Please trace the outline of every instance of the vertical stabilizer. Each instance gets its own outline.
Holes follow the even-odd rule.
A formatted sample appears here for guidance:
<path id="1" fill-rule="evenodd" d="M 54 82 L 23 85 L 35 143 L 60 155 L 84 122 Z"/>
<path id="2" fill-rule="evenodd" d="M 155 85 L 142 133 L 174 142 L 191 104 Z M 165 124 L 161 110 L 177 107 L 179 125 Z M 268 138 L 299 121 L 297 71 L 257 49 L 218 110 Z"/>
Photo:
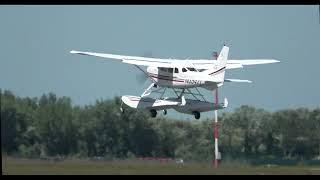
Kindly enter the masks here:
<path id="1" fill-rule="evenodd" d="M 212 76 L 212 81 L 216 82 L 220 82 L 222 83 L 224 82 L 225 72 L 228 56 L 229 51 L 229 47 L 228 47 L 224 45 L 216 61 L 211 68 L 205 71 L 204 72 L 211 76 Z"/>

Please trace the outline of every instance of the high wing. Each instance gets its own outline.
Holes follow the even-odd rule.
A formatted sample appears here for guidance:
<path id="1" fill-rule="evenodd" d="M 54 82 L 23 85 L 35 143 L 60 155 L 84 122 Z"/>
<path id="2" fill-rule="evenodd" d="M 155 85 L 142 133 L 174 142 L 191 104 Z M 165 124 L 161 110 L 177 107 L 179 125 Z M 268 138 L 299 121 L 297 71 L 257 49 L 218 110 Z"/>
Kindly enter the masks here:
<path id="1" fill-rule="evenodd" d="M 111 54 L 97 53 L 92 52 L 88 52 L 76 51 L 73 50 L 69 52 L 73 54 L 79 54 L 84 55 L 93 56 L 111 59 L 119 60 L 125 63 L 137 65 L 150 66 L 161 67 L 165 67 L 169 68 L 172 67 L 172 59 L 166 59 L 152 58 L 133 56 L 128 56 Z"/>
<path id="2" fill-rule="evenodd" d="M 243 68 L 243 66 L 250 65 L 267 64 L 276 63 L 280 62 L 280 61 L 273 59 L 252 59 L 236 60 L 228 59 L 227 62 L 226 69 L 232 69 Z M 186 60 L 193 64 L 196 69 L 207 69 L 207 67 L 213 65 L 215 62 L 215 60 Z"/>
<path id="3" fill-rule="evenodd" d="M 122 55 L 110 54 L 90 52 L 76 51 L 73 50 L 69 52 L 73 54 L 78 54 L 99 57 L 106 58 L 110 59 L 119 60 L 124 63 L 136 65 L 161 67 L 170 68 L 176 67 L 177 65 L 184 66 L 182 65 L 188 66 L 190 65 L 197 69 L 207 69 L 212 66 L 216 64 L 216 60 L 205 59 L 191 60 L 173 59 L 153 58 L 134 56 L 126 56 Z M 230 69 L 243 68 L 243 66 L 248 65 L 267 64 L 280 62 L 280 61 L 273 59 L 252 59 L 238 60 L 234 60 L 228 59 L 227 62 L 226 69 Z"/>

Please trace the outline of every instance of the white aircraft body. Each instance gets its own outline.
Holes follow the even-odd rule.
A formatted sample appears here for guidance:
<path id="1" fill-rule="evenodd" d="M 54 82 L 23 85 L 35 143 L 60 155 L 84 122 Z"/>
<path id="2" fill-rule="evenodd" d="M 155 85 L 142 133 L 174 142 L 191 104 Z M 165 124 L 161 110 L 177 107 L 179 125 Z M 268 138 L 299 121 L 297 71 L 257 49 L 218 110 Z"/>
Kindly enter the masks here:
<path id="1" fill-rule="evenodd" d="M 142 71 L 153 83 L 144 91 L 140 97 L 126 96 L 122 96 L 122 101 L 129 106 L 135 108 L 139 108 L 150 109 L 151 114 L 154 118 L 156 114 L 156 110 L 163 110 L 172 108 L 179 112 L 195 115 L 196 119 L 200 119 L 200 112 L 210 111 L 216 109 L 213 107 L 226 108 L 227 104 L 220 106 L 213 106 L 213 104 L 205 100 L 198 90 L 197 88 L 201 88 L 212 91 L 223 85 L 224 82 L 243 82 L 252 83 L 248 80 L 232 79 L 224 79 L 226 69 L 230 69 L 243 68 L 243 66 L 248 65 L 267 64 L 280 62 L 278 60 L 270 59 L 231 60 L 228 60 L 229 49 L 230 48 L 224 45 L 216 60 L 204 59 L 187 60 L 154 58 L 133 56 L 129 56 L 79 51 L 69 51 L 73 54 L 77 54 L 100 57 L 104 58 L 117 60 L 125 63 L 134 65 Z M 163 93 L 159 99 L 147 98 L 143 98 L 159 90 L 152 91 L 151 88 L 158 88 L 158 86 L 161 88 L 172 88 L 178 97 L 174 99 L 161 100 Z M 204 100 L 204 101 L 199 100 L 190 90 L 192 88 L 197 90 L 199 94 Z M 189 99 L 184 99 L 185 90 L 195 98 L 195 100 Z M 147 70 L 145 71 L 138 66 L 146 66 Z M 180 96 L 174 89 L 181 89 Z M 183 98 L 187 103 L 181 103 Z"/>

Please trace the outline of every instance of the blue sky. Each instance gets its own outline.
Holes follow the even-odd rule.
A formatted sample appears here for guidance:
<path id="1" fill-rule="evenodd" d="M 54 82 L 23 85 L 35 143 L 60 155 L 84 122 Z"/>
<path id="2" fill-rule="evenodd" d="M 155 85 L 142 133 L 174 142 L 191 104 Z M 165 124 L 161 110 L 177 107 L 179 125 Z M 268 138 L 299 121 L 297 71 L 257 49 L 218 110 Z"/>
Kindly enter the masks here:
<path id="1" fill-rule="evenodd" d="M 230 46 L 229 59 L 272 58 L 280 60 L 279 64 L 248 66 L 244 69 L 227 71 L 226 77 L 252 80 L 253 84 L 237 83 L 227 83 L 220 89 L 220 97 L 227 97 L 230 105 L 227 111 L 232 110 L 243 104 L 252 105 L 272 111 L 288 108 L 305 107 L 319 107 L 320 99 L 319 69 L 320 65 L 320 28 L 318 10 L 318 6 L 278 5 L 258 6 L 254 5 L 246 6 L 223 6 L 217 5 L 197 6 L 185 5 L 175 6 L 171 5 L 139 6 L 135 5 L 127 6 L 104 5 L 96 6 L 72 5 L 58 6 L 24 6 L 0 6 L 0 88 L 12 90 L 16 94 L 20 96 L 40 96 L 44 93 L 53 92 L 60 96 L 70 96 L 76 105 L 92 104 L 99 98 L 107 99 L 126 94 L 139 95 L 148 84 L 141 86 L 136 79 L 138 72 L 133 66 L 111 61 L 104 61 L 98 58 L 69 54 L 70 50 L 90 51 L 140 56 L 152 52 L 153 56 L 166 58 L 170 57 L 181 58 L 211 58 L 212 51 L 220 51 L 224 42 Z M 206 93 L 210 99 L 210 94 Z"/>

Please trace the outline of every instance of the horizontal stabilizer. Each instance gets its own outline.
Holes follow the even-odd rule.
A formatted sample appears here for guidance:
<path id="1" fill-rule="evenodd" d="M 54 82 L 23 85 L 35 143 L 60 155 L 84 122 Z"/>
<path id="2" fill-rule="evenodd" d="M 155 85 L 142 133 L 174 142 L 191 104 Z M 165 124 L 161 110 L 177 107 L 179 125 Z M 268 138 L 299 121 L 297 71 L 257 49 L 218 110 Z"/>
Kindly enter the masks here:
<path id="1" fill-rule="evenodd" d="M 252 81 L 248 80 L 234 79 L 226 79 L 223 81 L 228 82 L 239 82 L 252 83 Z"/>
<path id="2" fill-rule="evenodd" d="M 251 65 L 266 64 L 278 63 L 281 61 L 274 59 L 248 59 L 246 60 L 229 60 L 228 63 L 246 65 Z"/>

